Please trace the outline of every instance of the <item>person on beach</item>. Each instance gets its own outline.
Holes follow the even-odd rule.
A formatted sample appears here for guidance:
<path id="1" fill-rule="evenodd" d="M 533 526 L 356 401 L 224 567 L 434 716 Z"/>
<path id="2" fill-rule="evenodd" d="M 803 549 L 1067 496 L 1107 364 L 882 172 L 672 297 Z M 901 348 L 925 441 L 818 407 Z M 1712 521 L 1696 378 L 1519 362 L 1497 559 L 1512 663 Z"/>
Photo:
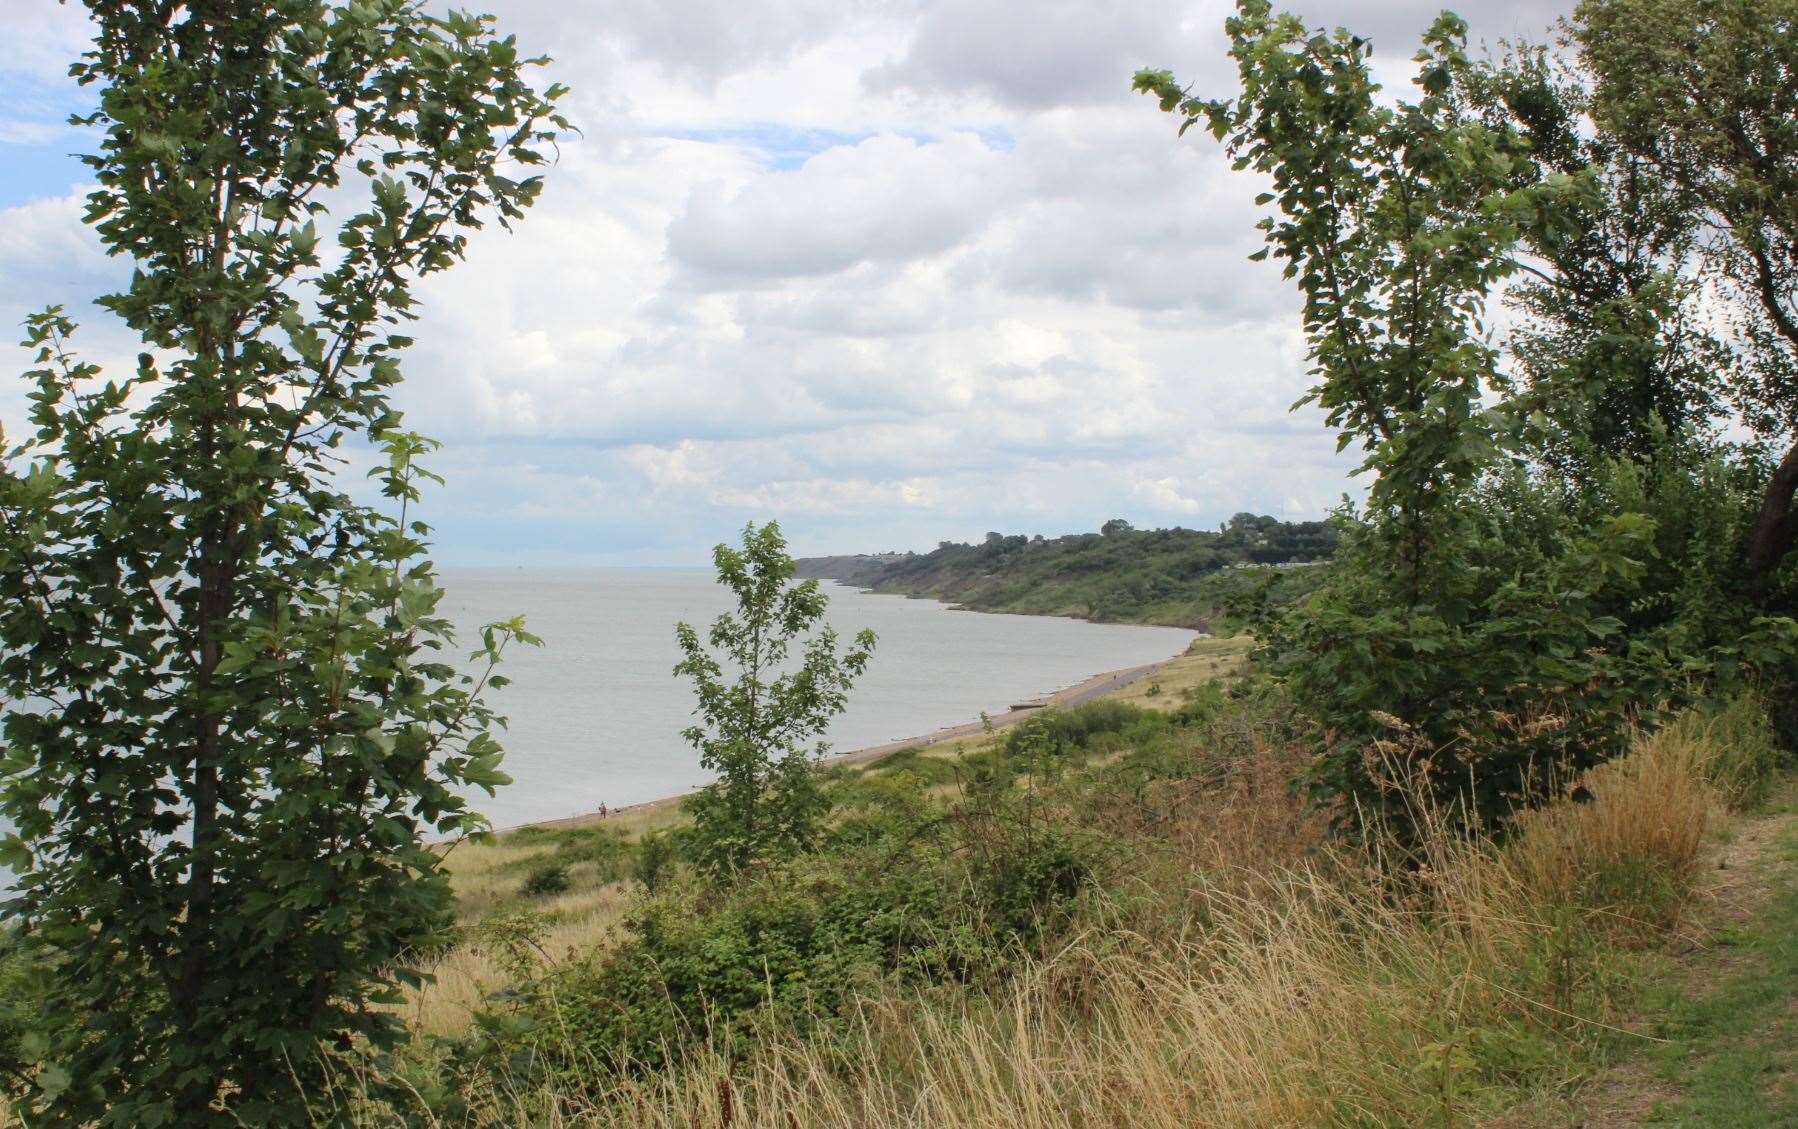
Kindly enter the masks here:
<path id="1" fill-rule="evenodd" d="M 603 802 L 599 805 L 598 814 L 600 818 L 607 818 L 609 811 L 607 804 Z"/>

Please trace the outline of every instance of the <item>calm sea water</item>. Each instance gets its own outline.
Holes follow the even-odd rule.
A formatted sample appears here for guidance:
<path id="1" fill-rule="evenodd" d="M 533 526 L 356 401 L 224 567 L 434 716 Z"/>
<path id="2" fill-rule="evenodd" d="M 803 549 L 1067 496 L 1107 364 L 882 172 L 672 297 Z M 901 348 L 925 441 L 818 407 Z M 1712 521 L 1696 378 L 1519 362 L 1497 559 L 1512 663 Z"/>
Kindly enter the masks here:
<path id="1" fill-rule="evenodd" d="M 477 793 L 475 805 L 501 828 L 683 793 L 710 779 L 679 734 L 691 722 L 691 685 L 671 674 L 678 657 L 673 625 L 683 619 L 701 629 L 733 604 L 730 595 L 701 570 L 513 570 L 444 570 L 444 614 L 458 625 L 459 652 L 471 650 L 481 624 L 522 614 L 546 646 L 510 650 L 503 671 L 515 681 L 489 698 L 510 720 L 505 768 L 515 781 L 492 797 Z M 875 656 L 827 738 L 838 752 L 924 735 L 1068 686 L 1097 673 L 1162 660 L 1184 650 L 1193 633 L 1170 628 L 1090 624 L 1070 619 L 963 612 L 935 602 L 880 595 L 825 582 L 831 596 L 829 619 L 845 638 L 867 626 L 880 636 Z M 11 885 L 0 868 L 0 893 Z"/>
<path id="2" fill-rule="evenodd" d="M 490 699 L 510 720 L 505 768 L 515 782 L 492 797 L 477 795 L 477 806 L 500 828 L 682 793 L 710 779 L 679 734 L 689 724 L 693 701 L 690 684 L 671 674 L 678 657 L 673 625 L 683 619 L 701 630 L 732 604 L 730 596 L 703 570 L 483 570 L 444 570 L 445 613 L 471 642 L 480 624 L 521 614 L 546 645 L 509 651 L 504 670 L 513 682 Z M 1193 633 L 1171 628 L 1092 624 L 1068 619 L 964 612 L 936 602 L 874 594 L 826 582 L 831 599 L 829 618 L 845 639 L 863 626 L 880 636 L 875 655 L 827 738 L 838 752 L 930 733 L 1068 686 L 1100 672 L 1162 660 L 1183 651 Z"/>

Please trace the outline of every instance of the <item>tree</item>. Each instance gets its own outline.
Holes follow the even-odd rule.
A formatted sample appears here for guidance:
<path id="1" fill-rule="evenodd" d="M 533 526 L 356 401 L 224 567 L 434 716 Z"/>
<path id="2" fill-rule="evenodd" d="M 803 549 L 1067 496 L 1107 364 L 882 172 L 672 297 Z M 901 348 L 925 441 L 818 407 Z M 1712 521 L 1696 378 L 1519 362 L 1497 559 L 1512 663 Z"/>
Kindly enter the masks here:
<path id="1" fill-rule="evenodd" d="M 1345 539 L 1326 584 L 1259 623 L 1263 662 L 1283 679 L 1323 746 L 1309 774 L 1318 795 L 1356 801 L 1341 811 L 1405 821 L 1381 762 L 1395 751 L 1455 809 L 1499 819 L 1557 769 L 1577 769 L 1624 746 L 1632 723 L 1691 693 L 1698 673 L 1721 680 L 1760 670 L 1792 634 L 1791 620 L 1757 619 L 1733 594 L 1740 569 L 1715 551 L 1747 525 L 1740 459 L 1701 429 L 1719 384 L 1701 371 L 1713 343 L 1684 325 L 1695 290 L 1685 277 L 1693 227 L 1685 188 L 1670 177 L 1630 182 L 1644 165 L 1613 137 L 1584 140 L 1573 120 L 1596 99 L 1560 86 L 1527 50 L 1509 66 L 1476 66 L 1465 53 L 1465 24 L 1446 12 L 1425 33 L 1411 98 L 1387 96 L 1372 80 L 1369 43 L 1345 30 L 1319 31 L 1259 0 L 1242 0 L 1226 25 L 1242 86 L 1236 99 L 1193 98 L 1165 71 L 1140 71 L 1135 84 L 1190 125 L 1207 126 L 1237 163 L 1269 178 L 1263 257 L 1280 258 L 1301 292 L 1317 403 L 1371 480 L 1364 510 L 1344 509 Z M 1527 322 L 1505 347 L 1485 320 L 1522 271 L 1534 281 L 1510 291 Z M 1573 489 L 1556 469 L 1571 453 L 1582 477 Z M 1609 214 L 1616 207 L 1652 208 L 1632 219 Z"/>
<path id="2" fill-rule="evenodd" d="M 1462 102 L 1492 128 L 1514 128 L 1529 142 L 1529 159 L 1517 165 L 1518 185 L 1541 184 L 1553 177 L 1567 177 L 1576 188 L 1545 201 L 1555 210 L 1520 231 L 1527 275 L 1510 285 L 1504 299 L 1520 315 L 1506 345 L 1518 379 L 1512 394 L 1514 416 L 1540 415 L 1555 433 L 1536 445 L 1543 459 L 1590 487 L 1606 459 L 1619 456 L 1646 463 L 1666 453 L 1668 438 L 1709 437 L 1722 402 L 1731 360 L 1704 307 L 1701 222 L 1691 195 L 1608 133 L 1584 128 L 1595 108 L 1589 81 L 1577 65 L 1542 48 L 1515 43 L 1499 58 L 1469 64 L 1456 76 Z"/>
<path id="3" fill-rule="evenodd" d="M 777 522 L 745 526 L 741 551 L 720 543 L 713 551 L 718 580 L 736 595 L 737 611 L 717 618 L 708 632 L 709 652 L 692 625 L 677 624 L 677 640 L 684 656 L 674 671 L 695 681 L 698 722 L 682 734 L 699 752 L 701 764 L 720 776 L 686 802 L 695 819 L 693 833 L 700 864 L 718 874 L 811 848 L 827 804 L 816 783 L 811 758 L 828 750 L 819 738 L 832 718 L 844 710 L 850 687 L 865 669 L 876 641 L 872 630 L 859 631 L 849 649 L 839 650 L 836 630 L 820 624 L 829 601 L 815 579 L 791 585 L 795 567 Z M 796 644 L 799 648 L 797 666 L 788 666 Z"/>
<path id="4" fill-rule="evenodd" d="M 1313 33 L 1297 16 L 1274 13 L 1266 0 L 1244 0 L 1226 25 L 1244 89 L 1236 100 L 1191 99 L 1167 72 L 1141 71 L 1134 84 L 1184 119 L 1182 130 L 1201 123 L 1226 145 L 1238 168 L 1254 168 L 1274 181 L 1257 203 L 1278 205 L 1280 215 L 1260 221 L 1269 244 L 1251 258 L 1280 258 L 1304 295 L 1304 322 L 1318 381 L 1304 400 L 1322 406 L 1342 448 L 1354 446 L 1367 454 L 1360 469 L 1372 475 L 1369 504 L 1395 539 L 1396 563 L 1410 583 L 1413 603 L 1423 600 L 1440 521 L 1475 482 L 1495 449 L 1494 423 L 1481 402 L 1496 383 L 1496 351 L 1483 340 L 1481 317 L 1490 287 L 1516 269 L 1511 254 L 1523 215 L 1537 208 L 1537 189 L 1511 190 L 1527 145 L 1516 133 L 1465 119 L 1452 94 L 1452 75 L 1464 65 L 1465 24 L 1447 12 L 1428 30 L 1418 57 L 1418 99 L 1386 105 L 1369 71 L 1370 43 L 1345 31 Z"/>
<path id="5" fill-rule="evenodd" d="M 1601 127 L 1694 199 L 1705 222 L 1710 263 L 1734 299 L 1734 329 L 1744 348 L 1733 404 L 1774 451 L 1758 515 L 1745 545 L 1745 563 L 1765 594 L 1773 590 L 1768 582 L 1798 541 L 1798 292 L 1798 5 L 1791 0 L 1587 0 L 1578 7 L 1575 27 L 1582 60 L 1595 78 L 1594 113 Z"/>
<path id="6" fill-rule="evenodd" d="M 1107 537 L 1134 531 L 1134 527 L 1128 520 L 1121 518 L 1114 518 L 1104 522 L 1100 529 L 1100 534 Z"/>
<path id="7" fill-rule="evenodd" d="M 130 286 L 99 301 L 144 341 L 135 372 L 107 375 L 72 354 L 73 323 L 55 307 L 29 321 L 32 435 L 0 446 L 0 692 L 8 701 L 0 750 L 7 861 L 20 878 L 11 913 L 56 954 L 49 1006 L 31 1040 L 39 1071 L 14 1096 L 39 1124 L 177 1125 L 305 1124 L 304 1093 L 324 1078 L 327 1057 L 362 1040 L 378 1049 L 399 1037 L 395 983 L 416 981 L 417 948 L 447 917 L 450 894 L 439 856 L 424 841 L 481 828 L 462 793 L 506 783 L 481 690 L 509 641 L 534 642 L 516 620 L 485 629 L 472 676 L 439 655 L 452 641 L 423 539 L 429 529 L 408 515 L 429 475 L 416 461 L 435 445 L 406 431 L 391 404 L 414 280 L 458 261 L 471 227 L 517 219 L 537 196 L 543 148 L 566 123 L 526 77 L 532 65 L 482 17 L 429 17 L 411 0 L 168 0 L 131 4 L 89 0 L 98 38 L 72 73 L 99 89 L 98 111 L 81 122 L 103 129 L 86 216 L 109 252 L 134 262 Z M 371 451 L 382 506 L 357 502 L 345 477 Z"/>

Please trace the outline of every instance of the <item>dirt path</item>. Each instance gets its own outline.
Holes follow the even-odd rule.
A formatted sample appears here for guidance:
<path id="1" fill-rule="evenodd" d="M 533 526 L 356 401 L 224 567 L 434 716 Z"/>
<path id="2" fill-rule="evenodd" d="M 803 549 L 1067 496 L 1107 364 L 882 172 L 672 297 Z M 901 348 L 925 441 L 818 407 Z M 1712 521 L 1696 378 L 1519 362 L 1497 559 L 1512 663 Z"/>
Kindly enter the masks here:
<path id="1" fill-rule="evenodd" d="M 1655 1042 L 1592 1079 L 1559 1107 L 1500 1124 L 1535 1129 L 1620 1129 L 1651 1126 L 1708 1129 L 1798 1126 L 1798 968 L 1791 934 L 1798 915 L 1798 787 L 1790 785 L 1766 814 L 1739 819 L 1731 834 L 1712 848 L 1706 864 L 1707 881 L 1688 923 L 1668 944 L 1668 966 L 1651 987 L 1640 1030 Z"/>

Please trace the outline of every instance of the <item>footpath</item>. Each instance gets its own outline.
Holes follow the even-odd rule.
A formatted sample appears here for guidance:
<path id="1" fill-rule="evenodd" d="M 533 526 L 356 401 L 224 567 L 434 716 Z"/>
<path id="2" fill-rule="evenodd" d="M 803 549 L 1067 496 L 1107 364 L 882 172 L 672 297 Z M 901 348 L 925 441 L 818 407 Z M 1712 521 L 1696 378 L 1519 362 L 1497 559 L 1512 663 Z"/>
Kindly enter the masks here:
<path id="1" fill-rule="evenodd" d="M 1767 810 L 1739 818 L 1710 858 L 1706 894 L 1688 929 L 1671 945 L 1666 968 L 1655 976 L 1644 997 L 1639 1031 L 1648 1037 L 1642 1049 L 1584 1086 L 1566 1109 L 1532 1124 L 1573 1129 L 1619 1129 L 1623 1126 L 1690 1129 L 1798 1129 L 1798 782 L 1789 782 Z"/>

